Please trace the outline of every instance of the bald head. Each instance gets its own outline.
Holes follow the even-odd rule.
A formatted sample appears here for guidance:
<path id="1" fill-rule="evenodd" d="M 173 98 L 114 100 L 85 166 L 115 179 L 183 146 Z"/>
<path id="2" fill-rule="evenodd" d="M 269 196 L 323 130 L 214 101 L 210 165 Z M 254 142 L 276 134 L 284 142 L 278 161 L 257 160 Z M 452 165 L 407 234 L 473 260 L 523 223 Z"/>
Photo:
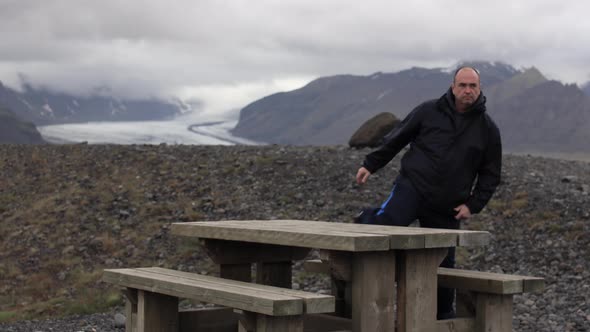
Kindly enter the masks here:
<path id="1" fill-rule="evenodd" d="M 453 83 L 456 81 L 457 77 L 461 72 L 461 74 L 465 72 L 471 72 L 471 74 L 475 74 L 477 76 L 479 83 L 480 81 L 480 75 L 479 71 L 475 68 L 470 66 L 461 66 L 455 70 L 453 78 Z"/>

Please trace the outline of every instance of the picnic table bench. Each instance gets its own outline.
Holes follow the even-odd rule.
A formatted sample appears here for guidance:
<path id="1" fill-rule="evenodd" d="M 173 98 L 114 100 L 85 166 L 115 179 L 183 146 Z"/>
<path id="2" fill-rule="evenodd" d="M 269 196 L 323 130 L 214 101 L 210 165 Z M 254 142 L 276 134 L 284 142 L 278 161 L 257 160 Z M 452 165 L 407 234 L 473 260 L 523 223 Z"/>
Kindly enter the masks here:
<path id="1" fill-rule="evenodd" d="M 303 316 L 306 314 L 334 312 L 334 296 L 324 295 L 295 290 L 250 283 L 167 269 L 152 267 L 143 268 L 106 269 L 103 274 L 103 280 L 124 287 L 128 288 L 126 332 L 179 332 L 178 298 L 186 298 L 206 302 L 241 310 L 243 314 L 241 318 L 241 325 L 244 331 L 268 332 L 273 331 L 303 332 Z M 193 326 L 191 331 L 200 331 L 198 326 Z"/>
<path id="2" fill-rule="evenodd" d="M 234 220 L 172 223 L 171 234 L 193 238 L 199 238 L 214 262 L 218 264 L 222 277 L 251 281 L 251 265 L 256 263 L 256 279 L 260 282 L 282 287 L 289 288 L 291 283 L 293 261 L 304 259 L 313 248 L 334 256 L 342 255 L 350 257 L 351 290 L 350 299 L 350 330 L 354 332 L 382 332 L 437 331 L 436 312 L 437 269 L 447 252 L 447 247 L 486 245 L 491 235 L 487 232 L 369 225 L 299 220 Z M 400 276 L 399 280 L 394 280 L 396 275 Z"/>
<path id="3" fill-rule="evenodd" d="M 439 286 L 457 289 L 457 314 L 458 318 L 438 321 L 437 331 L 469 332 L 474 331 L 497 332 L 511 332 L 513 315 L 513 295 L 531 292 L 542 292 L 545 286 L 543 278 L 457 269 L 439 268 L 437 272 Z M 345 316 L 350 315 L 350 291 L 351 283 L 350 262 L 339 256 L 332 261 L 317 259 L 304 261 L 304 270 L 310 272 L 330 275 L 333 279 L 333 293 L 337 299 L 337 313 Z"/>
<path id="4" fill-rule="evenodd" d="M 315 221 L 289 220 L 248 220 L 244 221 L 216 221 L 173 223 L 170 234 L 198 239 L 212 260 L 219 265 L 220 278 L 158 268 L 146 268 L 105 270 L 104 280 L 128 288 L 128 332 L 144 331 L 176 331 L 179 325 L 178 298 L 190 298 L 227 307 L 224 312 L 212 311 L 203 316 L 222 321 L 230 321 L 224 329 L 194 329 L 203 325 L 196 319 L 191 320 L 191 326 L 180 331 L 234 331 L 237 318 L 228 316 L 227 309 L 239 313 L 239 331 L 279 331 L 420 332 L 451 331 L 458 332 L 477 331 L 511 331 L 512 309 L 512 294 L 543 289 L 542 279 L 528 277 L 497 275 L 482 272 L 440 269 L 439 264 L 446 255 L 448 247 L 486 245 L 490 237 L 489 232 L 351 224 Z M 336 297 L 292 290 L 291 286 L 293 261 L 306 259 L 312 250 L 318 250 L 322 259 L 329 264 L 329 273 L 340 283 L 339 306 L 335 311 Z M 438 284 L 468 290 L 474 304 L 462 311 L 476 313 L 473 317 L 436 321 L 436 293 Z M 321 315 L 335 312 L 343 317 Z"/>

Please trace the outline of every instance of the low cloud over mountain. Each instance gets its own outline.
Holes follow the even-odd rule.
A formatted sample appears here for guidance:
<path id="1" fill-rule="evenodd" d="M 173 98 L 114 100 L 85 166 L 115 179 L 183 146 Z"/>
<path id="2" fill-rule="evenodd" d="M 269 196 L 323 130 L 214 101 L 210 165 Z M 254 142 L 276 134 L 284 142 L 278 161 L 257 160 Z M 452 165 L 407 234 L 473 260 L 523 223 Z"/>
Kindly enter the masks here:
<path id="1" fill-rule="evenodd" d="M 185 104 L 179 100 L 175 101 L 167 101 L 156 99 L 134 100 L 124 100 L 113 97 L 107 93 L 100 93 L 95 96 L 80 97 L 62 93 L 53 92 L 47 89 L 35 88 L 25 83 L 22 93 L 0 83 L 0 105 L 7 107 L 21 119 L 32 122 L 37 125 L 90 122 L 88 121 L 130 121 L 159 120 L 166 119 L 190 110 L 190 106 Z"/>

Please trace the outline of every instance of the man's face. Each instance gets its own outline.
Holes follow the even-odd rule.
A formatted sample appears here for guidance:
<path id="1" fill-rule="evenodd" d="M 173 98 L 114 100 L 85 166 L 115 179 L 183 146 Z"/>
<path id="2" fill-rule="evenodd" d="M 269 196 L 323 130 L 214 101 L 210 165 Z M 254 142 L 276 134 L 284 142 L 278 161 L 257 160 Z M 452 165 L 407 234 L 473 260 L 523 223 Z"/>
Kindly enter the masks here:
<path id="1" fill-rule="evenodd" d="M 476 101 L 480 94 L 480 80 L 478 75 L 473 69 L 469 68 L 464 68 L 458 72 L 452 85 L 452 91 L 455 98 L 455 102 L 458 108 L 464 109 L 472 105 Z"/>

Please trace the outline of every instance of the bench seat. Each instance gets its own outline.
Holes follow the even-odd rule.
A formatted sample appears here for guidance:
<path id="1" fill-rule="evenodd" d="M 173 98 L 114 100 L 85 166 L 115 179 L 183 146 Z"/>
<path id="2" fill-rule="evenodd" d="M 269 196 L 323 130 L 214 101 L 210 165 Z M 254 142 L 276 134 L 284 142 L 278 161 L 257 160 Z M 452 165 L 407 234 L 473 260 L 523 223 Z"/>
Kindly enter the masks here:
<path id="1" fill-rule="evenodd" d="M 519 294 L 533 292 L 542 292 L 545 286 L 543 278 L 527 276 L 504 274 L 478 271 L 444 268 L 438 268 L 438 282 L 440 286 L 451 288 L 467 290 L 477 292 L 495 294 Z"/>
<path id="2" fill-rule="evenodd" d="M 137 328 L 138 332 L 146 330 L 173 331 L 178 330 L 178 298 L 186 298 L 241 310 L 245 312 L 244 325 L 253 325 L 247 331 L 267 331 L 284 329 L 290 331 L 302 330 L 303 314 L 334 312 L 335 301 L 333 296 L 238 281 L 155 267 L 147 268 L 104 269 L 103 280 L 127 288 L 132 295 L 128 301 L 132 317 L 138 318 L 126 328 L 130 332 Z M 155 319 L 148 316 L 158 312 L 159 318 Z M 153 328 L 157 325 L 166 327 L 161 329 Z M 136 303 L 134 297 L 134 292 L 138 292 Z M 168 318 L 164 318 L 167 311 Z"/>
<path id="3" fill-rule="evenodd" d="M 542 292 L 545 287 L 544 279 L 536 277 L 485 272 L 458 269 L 438 268 L 438 286 L 457 289 L 457 313 L 460 318 L 437 321 L 437 331 L 447 331 L 462 332 L 475 331 L 498 332 L 512 332 L 513 295 L 534 292 Z M 348 262 L 344 261 L 334 262 L 317 259 L 304 261 L 304 270 L 313 273 L 323 273 L 333 276 L 333 292 L 337 297 L 338 313 L 345 316 L 349 316 L 350 306 L 347 295 L 350 291 L 350 274 Z"/>

